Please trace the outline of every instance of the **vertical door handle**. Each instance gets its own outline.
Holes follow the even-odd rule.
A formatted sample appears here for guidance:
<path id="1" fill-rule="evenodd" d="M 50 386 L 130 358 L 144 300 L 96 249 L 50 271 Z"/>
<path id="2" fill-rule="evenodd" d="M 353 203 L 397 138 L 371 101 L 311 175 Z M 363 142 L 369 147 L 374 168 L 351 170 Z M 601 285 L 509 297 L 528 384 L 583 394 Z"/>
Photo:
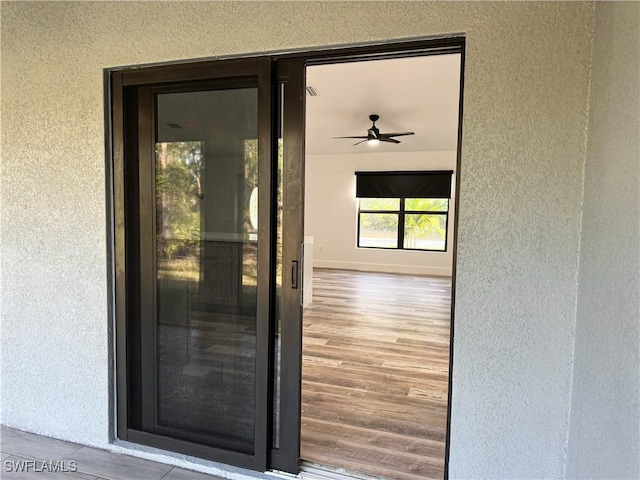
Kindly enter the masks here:
<path id="1" fill-rule="evenodd" d="M 305 286 L 304 282 L 305 258 L 305 244 L 303 240 L 300 247 L 301 255 L 301 271 L 300 275 L 301 279 L 301 288 L 299 301 L 302 308 L 304 305 L 304 294 Z"/>
<path id="2" fill-rule="evenodd" d="M 291 266 L 291 288 L 294 289 L 298 289 L 298 262 L 297 260 L 293 260 Z"/>

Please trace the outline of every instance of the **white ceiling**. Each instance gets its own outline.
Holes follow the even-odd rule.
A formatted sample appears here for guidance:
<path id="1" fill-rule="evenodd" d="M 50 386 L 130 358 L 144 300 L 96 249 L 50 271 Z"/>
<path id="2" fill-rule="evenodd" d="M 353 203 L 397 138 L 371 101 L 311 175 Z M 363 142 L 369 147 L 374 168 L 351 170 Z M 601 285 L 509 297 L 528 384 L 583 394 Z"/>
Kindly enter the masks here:
<path id="1" fill-rule="evenodd" d="M 306 111 L 306 154 L 330 154 L 384 152 L 431 151 L 456 150 L 457 140 L 460 70 L 460 54 L 453 54 L 313 66 L 307 68 L 307 84 L 316 88 L 319 94 L 315 97 L 307 96 Z M 337 136 L 349 136 L 366 135 L 371 124 L 369 114 L 377 114 L 381 117 L 376 124 L 381 133 L 413 131 L 415 135 L 397 138 L 402 144 L 381 143 L 373 147 L 366 142 L 353 146 L 358 140 L 348 139 L 332 139 Z"/>

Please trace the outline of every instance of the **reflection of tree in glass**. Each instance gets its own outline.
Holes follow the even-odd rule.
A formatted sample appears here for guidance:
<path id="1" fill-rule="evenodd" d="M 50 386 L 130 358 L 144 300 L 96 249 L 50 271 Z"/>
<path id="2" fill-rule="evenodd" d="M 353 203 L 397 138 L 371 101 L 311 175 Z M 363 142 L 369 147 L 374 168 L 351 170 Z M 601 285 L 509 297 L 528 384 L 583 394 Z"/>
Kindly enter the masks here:
<path id="1" fill-rule="evenodd" d="M 245 237 L 249 234 L 257 234 L 257 230 L 252 226 L 250 214 L 250 202 L 253 189 L 258 186 L 258 139 L 245 139 L 244 144 L 244 197 L 243 220 L 243 233 Z M 277 183 L 276 201 L 277 205 L 276 226 L 277 238 L 276 247 L 276 278 L 279 285 L 281 276 L 282 266 L 282 184 L 283 148 L 281 137 L 278 141 L 277 173 L 278 177 L 274 179 Z M 248 244 L 244 247 L 246 251 L 243 257 L 243 285 L 255 285 L 257 281 L 257 262 L 255 252 L 250 251 L 257 246 Z"/>
<path id="2" fill-rule="evenodd" d="M 203 156 L 202 152 L 203 146 L 202 142 L 194 141 L 190 142 L 165 142 L 156 144 L 156 190 L 157 212 L 157 242 L 158 254 L 168 261 L 176 256 L 183 257 L 197 257 L 199 248 L 200 234 L 200 204 L 202 192 L 200 183 Z"/>
<path id="3" fill-rule="evenodd" d="M 276 283 L 279 287 L 282 283 L 282 250 L 283 246 L 282 229 L 283 203 L 283 139 L 279 137 L 278 142 L 277 175 L 276 182 L 277 186 L 276 203 L 277 212 L 276 213 L 276 233 L 277 237 L 276 242 Z"/>
<path id="4" fill-rule="evenodd" d="M 257 139 L 244 139 L 244 167 L 243 190 L 242 224 L 243 244 L 242 269 L 242 276 L 243 294 L 246 297 L 252 296 L 251 292 L 255 295 L 255 287 L 257 284 L 257 243 L 250 241 L 250 234 L 256 235 L 257 231 L 251 223 L 251 196 L 254 188 L 258 186 L 258 143 Z"/>
<path id="5" fill-rule="evenodd" d="M 257 139 L 250 139 L 244 141 L 244 197 L 243 220 L 243 232 L 245 235 L 251 233 L 257 233 L 253 227 L 250 220 L 250 199 L 254 188 L 258 186 L 258 143 Z"/>
<path id="6" fill-rule="evenodd" d="M 251 224 L 249 212 L 250 199 L 254 188 L 258 186 L 258 143 L 257 139 L 247 139 L 244 143 L 244 206 L 245 204 L 243 222 L 244 226 L 243 233 L 257 233 Z M 277 205 L 280 210 L 282 207 L 282 181 L 281 177 L 282 173 L 283 157 L 282 138 L 278 139 L 278 178 L 274 179 L 277 183 L 278 188 L 277 193 Z M 280 222 L 280 216 L 277 221 Z"/>

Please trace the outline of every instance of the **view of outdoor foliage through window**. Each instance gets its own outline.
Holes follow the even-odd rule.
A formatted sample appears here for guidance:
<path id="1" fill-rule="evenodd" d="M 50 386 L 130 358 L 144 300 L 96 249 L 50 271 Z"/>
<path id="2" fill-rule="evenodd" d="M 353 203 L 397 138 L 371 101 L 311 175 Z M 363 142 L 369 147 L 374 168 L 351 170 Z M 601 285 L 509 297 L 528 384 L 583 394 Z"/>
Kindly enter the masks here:
<path id="1" fill-rule="evenodd" d="M 421 250 L 446 251 L 446 244 L 449 199 L 394 198 L 359 198 L 359 207 L 358 247 Z"/>

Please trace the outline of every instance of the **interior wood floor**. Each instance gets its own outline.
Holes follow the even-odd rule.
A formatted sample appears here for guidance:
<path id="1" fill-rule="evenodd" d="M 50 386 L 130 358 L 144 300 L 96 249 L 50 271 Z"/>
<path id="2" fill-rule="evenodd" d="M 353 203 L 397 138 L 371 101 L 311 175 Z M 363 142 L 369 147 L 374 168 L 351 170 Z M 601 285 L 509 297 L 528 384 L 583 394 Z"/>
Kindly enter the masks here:
<path id="1" fill-rule="evenodd" d="M 301 456 L 303 460 L 396 480 L 442 479 L 445 448 L 450 329 L 451 278 L 418 276 L 322 269 L 315 269 L 313 279 L 313 303 L 304 310 L 303 331 L 302 408 Z"/>

